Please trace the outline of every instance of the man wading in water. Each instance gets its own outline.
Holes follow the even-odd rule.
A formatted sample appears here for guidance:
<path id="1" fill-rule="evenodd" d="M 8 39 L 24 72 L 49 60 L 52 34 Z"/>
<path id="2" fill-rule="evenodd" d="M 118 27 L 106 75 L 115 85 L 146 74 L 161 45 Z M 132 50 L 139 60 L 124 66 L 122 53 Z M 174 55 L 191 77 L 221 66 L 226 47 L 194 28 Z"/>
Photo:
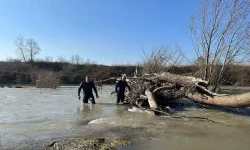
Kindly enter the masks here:
<path id="1" fill-rule="evenodd" d="M 94 96 L 92 92 L 92 90 L 93 88 L 96 95 L 96 98 L 99 98 L 96 87 L 95 86 L 94 82 L 90 81 L 89 76 L 86 76 L 85 81 L 86 82 L 82 82 L 79 87 L 78 90 L 78 99 L 80 100 L 81 97 L 80 94 L 82 88 L 84 93 L 83 103 L 88 103 L 88 100 L 91 99 L 92 104 L 95 104 L 95 100 Z"/>
<path id="2" fill-rule="evenodd" d="M 116 102 L 117 104 L 121 102 L 119 101 L 124 102 L 125 96 L 125 88 L 128 87 L 130 92 L 131 90 L 131 89 L 126 80 L 126 75 L 124 75 L 126 74 L 122 75 L 122 79 L 118 81 L 115 87 L 115 90 L 117 94 L 117 102 Z"/>

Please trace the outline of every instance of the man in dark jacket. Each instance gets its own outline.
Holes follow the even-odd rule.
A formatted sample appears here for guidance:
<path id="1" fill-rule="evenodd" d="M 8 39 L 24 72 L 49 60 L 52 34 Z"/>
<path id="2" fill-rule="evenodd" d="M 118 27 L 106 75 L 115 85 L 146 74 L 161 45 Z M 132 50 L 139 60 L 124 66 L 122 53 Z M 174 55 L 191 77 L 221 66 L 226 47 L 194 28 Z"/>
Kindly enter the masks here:
<path id="1" fill-rule="evenodd" d="M 95 104 L 95 99 L 92 91 L 94 88 L 95 95 L 96 93 L 96 98 L 99 98 L 96 87 L 95 86 L 94 82 L 90 81 L 89 76 L 86 76 L 85 81 L 86 82 L 82 82 L 79 87 L 78 90 L 78 99 L 80 100 L 81 97 L 80 94 L 82 88 L 84 93 L 83 103 L 88 103 L 88 100 L 91 99 L 92 104 Z"/>
<path id="2" fill-rule="evenodd" d="M 117 94 L 117 102 L 115 103 L 119 103 L 121 102 L 119 101 L 124 102 L 125 96 L 125 89 L 127 86 L 130 91 L 131 89 L 126 80 L 126 75 L 123 75 L 122 78 L 122 80 L 119 80 L 116 85 L 115 88 L 115 90 Z"/>

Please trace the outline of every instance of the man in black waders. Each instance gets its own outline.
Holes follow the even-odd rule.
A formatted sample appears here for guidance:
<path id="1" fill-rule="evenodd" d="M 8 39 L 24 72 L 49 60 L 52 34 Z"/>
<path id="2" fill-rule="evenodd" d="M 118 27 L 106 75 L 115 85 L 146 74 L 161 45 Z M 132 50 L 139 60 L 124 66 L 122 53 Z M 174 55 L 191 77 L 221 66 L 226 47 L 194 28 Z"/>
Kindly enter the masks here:
<path id="1" fill-rule="evenodd" d="M 131 90 L 131 89 L 126 80 L 126 75 L 124 75 L 126 74 L 122 75 L 122 79 L 118 81 L 115 87 L 115 90 L 117 94 L 117 101 L 116 103 L 124 102 L 125 96 L 125 89 L 127 86 L 130 92 Z"/>
<path id="2" fill-rule="evenodd" d="M 99 98 L 96 87 L 95 86 L 94 82 L 90 81 L 90 80 L 89 76 L 86 76 L 85 81 L 86 82 L 82 82 L 79 87 L 78 90 L 78 99 L 80 100 L 81 97 L 80 94 L 82 88 L 84 93 L 83 103 L 88 103 L 88 100 L 91 99 L 92 104 L 95 104 L 95 99 L 93 94 L 92 92 L 93 88 L 96 95 L 96 98 Z"/>

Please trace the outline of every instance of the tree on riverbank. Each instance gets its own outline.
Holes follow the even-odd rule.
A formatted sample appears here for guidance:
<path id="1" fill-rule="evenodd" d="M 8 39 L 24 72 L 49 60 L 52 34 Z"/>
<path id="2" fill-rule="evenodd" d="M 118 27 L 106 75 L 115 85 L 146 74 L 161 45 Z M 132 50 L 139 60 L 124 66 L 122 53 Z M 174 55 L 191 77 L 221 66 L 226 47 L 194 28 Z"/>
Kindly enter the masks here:
<path id="1" fill-rule="evenodd" d="M 28 62 L 26 61 L 33 62 L 34 62 L 35 57 L 39 54 L 41 50 L 39 46 L 38 45 L 38 44 L 34 39 L 30 38 L 31 39 L 26 39 L 20 35 L 15 39 L 15 44 L 17 48 L 17 53 L 19 57 L 20 55 L 23 61 L 24 62 Z"/>
<path id="2" fill-rule="evenodd" d="M 235 67 L 233 73 L 228 75 L 228 71 L 232 65 L 234 66 L 239 66 L 243 64 L 249 58 L 250 54 L 250 40 L 249 36 L 250 30 L 250 15 L 249 13 L 250 9 L 250 5 L 249 0 L 204 0 L 200 7 L 199 11 L 191 18 L 190 25 L 190 29 L 191 37 L 197 60 L 196 66 L 198 66 L 201 78 L 210 82 L 213 87 L 212 91 L 216 91 L 225 82 L 229 82 L 224 80 L 239 71 L 237 67 Z"/>

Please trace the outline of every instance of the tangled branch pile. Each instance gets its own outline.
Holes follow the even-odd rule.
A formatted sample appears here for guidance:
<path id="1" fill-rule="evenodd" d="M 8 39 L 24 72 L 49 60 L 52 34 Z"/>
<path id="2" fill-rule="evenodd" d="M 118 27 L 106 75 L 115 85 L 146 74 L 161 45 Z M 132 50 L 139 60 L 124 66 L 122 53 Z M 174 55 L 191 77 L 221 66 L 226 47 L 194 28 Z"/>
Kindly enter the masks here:
<path id="1" fill-rule="evenodd" d="M 188 98 L 194 101 L 199 102 L 210 105 L 222 106 L 229 107 L 245 107 L 250 106 L 250 93 L 242 94 L 237 96 L 233 95 L 229 96 L 224 94 L 220 94 L 214 93 L 208 90 L 207 87 L 209 83 L 201 79 L 187 76 L 182 76 L 173 74 L 166 72 L 158 74 L 145 75 L 141 77 L 135 78 L 129 78 L 132 89 L 128 96 L 128 101 L 133 104 L 139 106 L 137 107 L 149 106 L 154 109 L 161 110 L 167 105 L 169 100 L 176 100 L 182 98 Z"/>

